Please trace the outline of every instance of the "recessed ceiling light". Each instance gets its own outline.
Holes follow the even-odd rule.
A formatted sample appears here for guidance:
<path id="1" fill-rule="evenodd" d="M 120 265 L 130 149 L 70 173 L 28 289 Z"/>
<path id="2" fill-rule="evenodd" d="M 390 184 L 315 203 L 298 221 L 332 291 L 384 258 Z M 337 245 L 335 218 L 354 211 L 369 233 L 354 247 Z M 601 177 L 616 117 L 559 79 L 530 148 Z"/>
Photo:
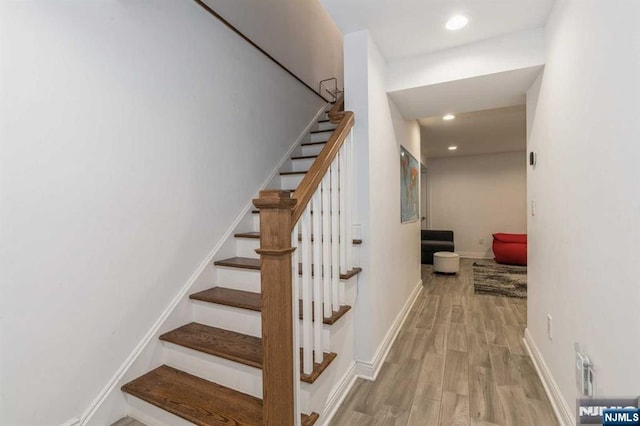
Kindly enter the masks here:
<path id="1" fill-rule="evenodd" d="M 462 15 L 455 15 L 448 20 L 445 26 L 446 29 L 451 31 L 458 30 L 466 26 L 468 22 L 468 18 L 466 16 Z"/>
<path id="2" fill-rule="evenodd" d="M 448 150 L 452 151 L 457 150 L 457 146 L 450 146 L 449 145 Z"/>
<path id="3" fill-rule="evenodd" d="M 451 114 L 447 114 L 443 116 L 443 120 L 451 120 L 455 118 L 455 115 Z"/>

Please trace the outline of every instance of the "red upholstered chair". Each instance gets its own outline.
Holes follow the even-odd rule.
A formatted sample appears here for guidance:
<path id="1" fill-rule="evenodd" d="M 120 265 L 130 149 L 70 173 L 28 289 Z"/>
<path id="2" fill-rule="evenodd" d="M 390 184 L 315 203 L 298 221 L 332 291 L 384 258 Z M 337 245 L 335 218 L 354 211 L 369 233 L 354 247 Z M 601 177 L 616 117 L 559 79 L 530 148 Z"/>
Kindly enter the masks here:
<path id="1" fill-rule="evenodd" d="M 515 234 L 497 233 L 493 235 L 493 250 L 496 262 L 501 264 L 520 265 L 527 266 L 527 234 Z"/>

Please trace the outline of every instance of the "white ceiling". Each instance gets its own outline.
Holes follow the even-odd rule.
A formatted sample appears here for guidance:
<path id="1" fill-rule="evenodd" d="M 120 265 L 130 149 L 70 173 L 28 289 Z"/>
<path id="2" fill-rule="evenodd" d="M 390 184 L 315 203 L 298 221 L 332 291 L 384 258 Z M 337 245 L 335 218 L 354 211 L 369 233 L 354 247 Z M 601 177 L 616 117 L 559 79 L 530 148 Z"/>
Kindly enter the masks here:
<path id="1" fill-rule="evenodd" d="M 391 92 L 389 95 L 405 119 L 415 119 L 448 113 L 461 113 L 524 104 L 526 97 L 526 92 L 541 70 L 543 66 L 530 67 L 436 84 Z"/>
<path id="2" fill-rule="evenodd" d="M 471 112 L 456 115 L 455 119 L 447 121 L 443 120 L 441 115 L 425 118 L 419 120 L 421 127 L 422 150 L 426 153 L 427 158 L 473 155 L 504 152 L 526 151 L 526 105 L 520 105 L 502 108 Z M 457 150 L 453 151 L 447 150 L 450 145 L 458 146 Z"/>
<path id="3" fill-rule="evenodd" d="M 387 60 L 400 58 L 437 51 L 519 31 L 543 27 L 555 0 L 320 0 L 344 34 L 365 29 L 369 30 L 371 36 Z M 456 31 L 447 31 L 444 27 L 445 21 L 455 14 L 463 14 L 469 17 L 469 24 L 463 29 Z"/>

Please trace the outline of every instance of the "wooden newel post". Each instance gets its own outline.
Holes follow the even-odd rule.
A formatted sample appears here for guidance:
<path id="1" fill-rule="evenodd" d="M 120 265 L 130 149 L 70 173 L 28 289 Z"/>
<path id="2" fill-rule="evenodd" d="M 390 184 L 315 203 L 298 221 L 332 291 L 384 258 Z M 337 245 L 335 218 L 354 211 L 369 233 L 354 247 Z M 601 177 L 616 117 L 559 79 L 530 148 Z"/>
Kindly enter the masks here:
<path id="1" fill-rule="evenodd" d="M 293 302 L 292 273 L 292 253 L 295 249 L 291 247 L 292 217 L 292 210 L 296 203 L 290 196 L 290 192 L 277 190 L 260 191 L 259 198 L 253 200 L 254 205 L 260 210 L 260 247 L 256 252 L 261 256 L 262 328 L 263 350 L 263 402 L 264 424 L 271 426 L 293 426 L 295 417 L 294 394 Z"/>

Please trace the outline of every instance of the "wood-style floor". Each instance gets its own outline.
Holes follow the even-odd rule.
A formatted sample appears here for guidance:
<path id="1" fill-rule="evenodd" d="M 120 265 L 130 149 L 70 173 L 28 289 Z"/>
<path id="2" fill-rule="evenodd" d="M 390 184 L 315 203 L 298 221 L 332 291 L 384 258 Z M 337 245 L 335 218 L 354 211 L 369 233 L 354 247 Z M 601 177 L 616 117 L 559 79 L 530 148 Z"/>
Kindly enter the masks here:
<path id="1" fill-rule="evenodd" d="M 554 426 L 558 424 L 538 376 L 522 342 L 523 332 L 526 325 L 526 300 L 474 294 L 472 268 L 473 260 L 462 258 L 460 274 L 453 276 L 433 275 L 431 266 L 423 266 L 423 289 L 407 318 L 375 382 L 358 379 L 330 425 L 402 425 L 441 426 L 458 425 L 507 426 Z"/>

